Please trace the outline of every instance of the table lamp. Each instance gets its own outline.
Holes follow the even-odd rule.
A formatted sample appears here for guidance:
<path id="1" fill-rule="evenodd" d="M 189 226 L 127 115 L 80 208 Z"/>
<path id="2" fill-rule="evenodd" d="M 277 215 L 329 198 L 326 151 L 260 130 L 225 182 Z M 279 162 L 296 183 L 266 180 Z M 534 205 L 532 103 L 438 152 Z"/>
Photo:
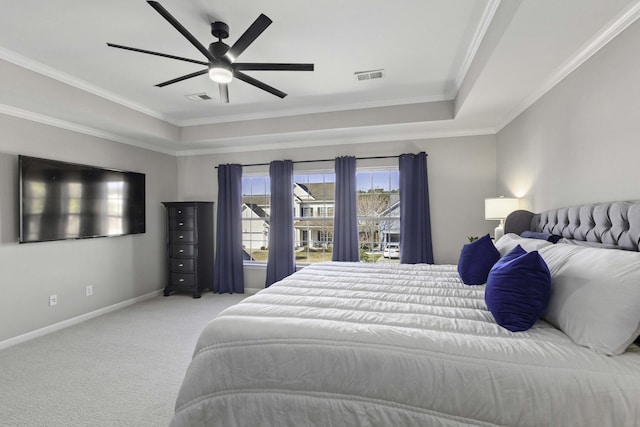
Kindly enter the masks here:
<path id="1" fill-rule="evenodd" d="M 499 224 L 494 231 L 494 236 L 495 242 L 504 235 L 504 219 L 512 212 L 519 209 L 519 199 L 513 198 L 498 197 L 496 198 L 489 198 L 485 199 L 485 220 L 500 220 Z"/>

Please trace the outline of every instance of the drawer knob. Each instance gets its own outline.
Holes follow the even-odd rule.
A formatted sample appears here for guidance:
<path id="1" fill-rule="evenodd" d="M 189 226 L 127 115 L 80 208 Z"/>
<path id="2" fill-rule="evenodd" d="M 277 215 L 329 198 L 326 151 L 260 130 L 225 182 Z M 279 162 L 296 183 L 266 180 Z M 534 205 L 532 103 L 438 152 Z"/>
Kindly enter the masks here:
<path id="1" fill-rule="evenodd" d="M 179 239 L 183 239 L 183 236 L 181 235 L 180 234 Z"/>
<path id="2" fill-rule="evenodd" d="M 185 251 L 182 249 L 181 249 L 177 252 L 182 253 Z"/>
<path id="3" fill-rule="evenodd" d="M 180 267 L 183 267 L 185 265 L 181 263 L 182 264 L 177 265 Z"/>
<path id="4" fill-rule="evenodd" d="M 184 282 L 184 279 L 182 278 L 178 280 L 180 281 L 178 282 Z"/>
<path id="5" fill-rule="evenodd" d="M 180 210 L 178 210 L 178 213 L 180 214 L 183 212 Z"/>
<path id="6" fill-rule="evenodd" d="M 180 222 L 179 225 L 182 226 L 185 224 L 182 222 Z"/>

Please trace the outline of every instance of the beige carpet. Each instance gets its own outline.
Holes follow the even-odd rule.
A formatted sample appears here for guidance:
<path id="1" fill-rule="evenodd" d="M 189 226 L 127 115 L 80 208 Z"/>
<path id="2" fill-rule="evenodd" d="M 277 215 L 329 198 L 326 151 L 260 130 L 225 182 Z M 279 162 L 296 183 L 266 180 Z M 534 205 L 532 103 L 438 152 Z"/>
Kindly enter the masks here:
<path id="1" fill-rule="evenodd" d="M 173 414 L 175 399 L 191 357 L 197 339 L 204 326 L 223 309 L 242 300 L 246 295 L 218 295 L 206 292 L 201 299 L 193 299 L 188 295 L 161 296 L 12 347 L 0 351 L 0 426 L 84 426 L 167 426 Z"/>

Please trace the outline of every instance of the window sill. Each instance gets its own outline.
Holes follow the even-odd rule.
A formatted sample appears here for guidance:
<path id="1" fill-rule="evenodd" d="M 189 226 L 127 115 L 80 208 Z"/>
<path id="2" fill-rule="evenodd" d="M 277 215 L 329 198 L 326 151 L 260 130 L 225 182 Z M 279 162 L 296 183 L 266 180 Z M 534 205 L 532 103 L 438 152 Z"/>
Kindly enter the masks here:
<path id="1" fill-rule="evenodd" d="M 265 262 L 245 261 L 244 260 L 243 264 L 245 268 L 254 269 L 266 269 L 267 265 L 267 263 Z"/>

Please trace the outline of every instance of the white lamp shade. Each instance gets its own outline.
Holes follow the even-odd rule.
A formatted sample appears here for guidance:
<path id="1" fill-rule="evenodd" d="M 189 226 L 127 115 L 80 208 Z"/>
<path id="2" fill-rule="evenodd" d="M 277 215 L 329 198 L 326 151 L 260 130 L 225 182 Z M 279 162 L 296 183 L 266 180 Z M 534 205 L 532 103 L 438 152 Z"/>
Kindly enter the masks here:
<path id="1" fill-rule="evenodd" d="M 519 209 L 519 199 L 515 198 L 510 198 L 501 197 L 497 198 L 489 198 L 485 199 L 485 220 L 503 220 L 512 212 Z"/>

